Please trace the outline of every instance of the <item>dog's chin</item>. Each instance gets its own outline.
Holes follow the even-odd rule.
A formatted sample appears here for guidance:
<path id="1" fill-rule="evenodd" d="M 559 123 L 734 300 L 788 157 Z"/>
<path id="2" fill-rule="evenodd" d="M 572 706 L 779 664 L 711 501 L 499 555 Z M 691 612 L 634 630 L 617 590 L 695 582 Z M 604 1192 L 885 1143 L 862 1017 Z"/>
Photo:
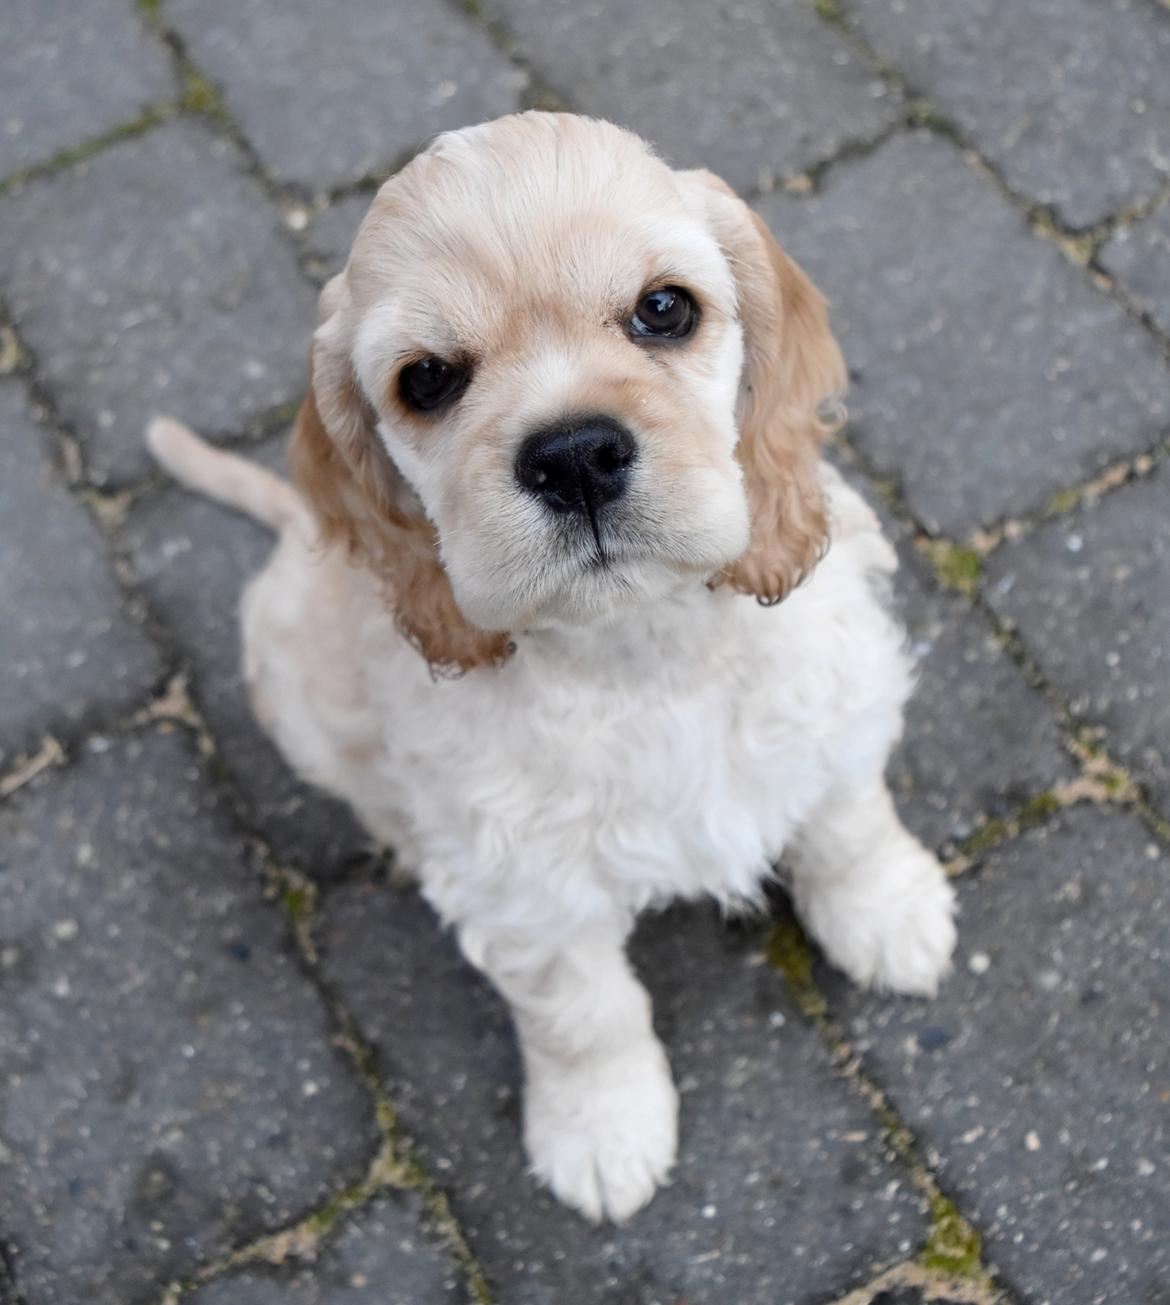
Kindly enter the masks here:
<path id="1" fill-rule="evenodd" d="M 657 559 L 611 559 L 592 557 L 584 564 L 580 571 L 555 588 L 529 622 L 530 628 L 544 622 L 580 626 L 609 623 L 620 619 L 623 614 L 667 596 L 696 579 L 695 575 L 681 572 Z"/>
<path id="2" fill-rule="evenodd" d="M 556 625 L 603 625 L 620 620 L 623 615 L 669 596 L 690 585 L 706 581 L 736 556 L 688 557 L 684 560 L 667 556 L 599 553 L 595 550 L 584 550 L 574 558 L 534 559 L 523 570 L 523 575 L 514 592 L 477 592 L 474 586 L 453 585 L 457 602 L 467 619 L 485 630 L 514 632 Z"/>

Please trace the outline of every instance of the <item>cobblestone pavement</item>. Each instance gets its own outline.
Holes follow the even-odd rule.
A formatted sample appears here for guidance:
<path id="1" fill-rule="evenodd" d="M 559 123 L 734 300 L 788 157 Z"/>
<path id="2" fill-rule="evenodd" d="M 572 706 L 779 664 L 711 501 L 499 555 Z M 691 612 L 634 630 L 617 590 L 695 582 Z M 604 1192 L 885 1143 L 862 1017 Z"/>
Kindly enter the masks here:
<path id="1" fill-rule="evenodd" d="M 0 63 L 0 909 L 0 1305 L 406 1305 L 493 1301 L 503 1305 L 926 1305 L 930 1302 L 1166 1305 L 1170 1298 L 1170 7 L 1158 0 L 614 0 L 8 0 Z M 707 909 L 677 909 L 645 922 L 634 945 L 682 1091 L 683 1150 L 674 1184 L 626 1228 L 589 1229 L 526 1177 L 517 1126 L 518 1065 L 503 1008 L 342 809 L 297 785 L 249 719 L 236 667 L 235 598 L 269 544 L 256 527 L 162 483 L 141 452 L 143 418 L 161 408 L 275 463 L 304 375 L 316 286 L 339 261 L 377 183 L 433 131 L 530 105 L 568 107 L 630 122 L 679 163 L 712 166 L 746 194 L 829 294 L 852 371 L 851 425 L 831 454 L 883 512 L 904 558 L 899 587 L 923 676 L 892 776 L 909 823 L 947 858 L 959 882 L 963 929 L 955 974 L 935 1004 L 857 994 L 812 954 L 782 902 L 773 921 L 724 925 Z"/>

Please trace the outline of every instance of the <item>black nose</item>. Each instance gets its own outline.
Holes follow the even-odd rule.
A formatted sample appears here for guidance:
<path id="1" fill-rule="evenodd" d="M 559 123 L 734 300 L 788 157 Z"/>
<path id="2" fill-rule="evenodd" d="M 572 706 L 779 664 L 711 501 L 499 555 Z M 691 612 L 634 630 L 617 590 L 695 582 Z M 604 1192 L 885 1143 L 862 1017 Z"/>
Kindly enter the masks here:
<path id="1" fill-rule="evenodd" d="M 556 511 L 590 513 L 619 498 L 625 492 L 629 468 L 636 458 L 637 446 L 631 433 L 617 422 L 605 417 L 588 417 L 537 432 L 526 439 L 517 454 L 515 472 L 518 483 Z"/>

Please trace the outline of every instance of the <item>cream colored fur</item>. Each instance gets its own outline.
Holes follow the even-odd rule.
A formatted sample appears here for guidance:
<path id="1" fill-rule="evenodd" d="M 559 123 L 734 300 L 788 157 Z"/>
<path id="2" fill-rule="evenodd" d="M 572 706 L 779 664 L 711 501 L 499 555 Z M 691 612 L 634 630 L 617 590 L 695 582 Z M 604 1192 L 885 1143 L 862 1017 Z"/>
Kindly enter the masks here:
<path id="1" fill-rule="evenodd" d="M 633 138 L 601 124 L 531 115 L 444 138 L 408 185 L 389 182 L 359 239 L 343 283 L 326 292 L 314 380 L 318 391 L 348 365 L 355 379 L 306 431 L 316 473 L 354 477 L 340 486 L 307 479 L 308 503 L 276 476 L 207 447 L 175 422 L 156 420 L 148 434 L 156 455 L 179 479 L 255 514 L 280 532 L 275 554 L 242 599 L 245 669 L 259 717 L 300 775 L 351 803 L 375 838 L 395 847 L 465 951 L 511 1005 L 527 1075 L 524 1135 L 535 1173 L 589 1218 L 627 1219 L 667 1177 L 676 1153 L 677 1099 L 666 1057 L 652 1030 L 649 1003 L 623 952 L 638 913 L 681 897 L 751 904 L 784 853 L 799 914 L 830 960 L 861 984 L 932 994 L 954 948 L 953 895 L 936 861 L 899 823 L 882 777 L 913 679 L 903 637 L 880 598 L 896 560 L 870 509 L 815 453 L 820 430 L 809 411 L 838 370 L 818 297 L 778 251 L 769 256 L 736 200 L 699 175 L 672 173 Z M 614 574 L 586 572 L 504 474 L 519 437 L 537 421 L 607 401 L 639 437 L 643 451 Z M 665 229 L 670 278 L 694 278 L 708 311 L 688 349 L 648 359 L 595 311 L 603 303 L 627 304 L 656 272 L 656 217 Z M 473 347 L 480 361 L 463 409 L 425 425 L 400 413 L 387 396 L 413 333 L 415 351 Z M 464 624 L 454 677 L 430 626 L 409 610 L 391 544 L 368 546 L 369 529 L 338 533 L 338 517 L 381 511 L 417 554 L 455 594 L 448 621 Z M 477 168 L 499 189 L 501 174 L 483 150 L 513 161 L 532 194 L 524 205 L 475 187 Z M 755 411 L 741 399 L 741 369 L 768 367 L 773 352 L 789 367 L 774 397 L 752 384 Z M 592 214 L 584 244 L 552 240 L 558 217 Z M 428 208 L 427 166 L 449 167 L 440 218 Z M 785 421 L 788 444 L 771 444 L 765 470 L 754 464 L 771 422 Z M 767 307 L 750 308 L 748 273 L 777 286 Z M 379 463 L 377 490 L 345 461 L 356 450 Z M 806 584 L 788 591 L 820 552 L 826 519 L 833 542 Z M 462 318 L 438 323 L 434 298 L 456 297 Z M 560 153 L 560 187 L 546 184 L 548 138 Z M 519 267 L 511 282 L 484 272 L 503 261 Z M 464 208 L 451 206 L 451 176 L 463 187 Z M 740 588 L 785 601 L 762 607 Z M 767 476 L 793 480 L 769 498 Z"/>

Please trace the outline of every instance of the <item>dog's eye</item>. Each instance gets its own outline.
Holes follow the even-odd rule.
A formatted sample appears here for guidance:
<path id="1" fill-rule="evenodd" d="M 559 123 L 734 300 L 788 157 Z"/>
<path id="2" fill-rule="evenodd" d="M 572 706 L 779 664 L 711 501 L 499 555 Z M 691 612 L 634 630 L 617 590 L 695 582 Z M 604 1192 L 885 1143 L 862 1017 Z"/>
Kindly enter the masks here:
<path id="1" fill-rule="evenodd" d="M 635 338 L 664 337 L 675 339 L 688 335 L 693 328 L 697 315 L 694 301 L 686 291 L 678 287 L 665 287 L 647 293 L 640 301 L 630 322 L 630 332 Z"/>
<path id="2" fill-rule="evenodd" d="M 453 402 L 467 385 L 469 372 L 464 368 L 435 356 L 428 356 L 404 368 L 400 374 L 399 385 L 401 396 L 407 405 L 419 411 L 432 411 Z"/>

